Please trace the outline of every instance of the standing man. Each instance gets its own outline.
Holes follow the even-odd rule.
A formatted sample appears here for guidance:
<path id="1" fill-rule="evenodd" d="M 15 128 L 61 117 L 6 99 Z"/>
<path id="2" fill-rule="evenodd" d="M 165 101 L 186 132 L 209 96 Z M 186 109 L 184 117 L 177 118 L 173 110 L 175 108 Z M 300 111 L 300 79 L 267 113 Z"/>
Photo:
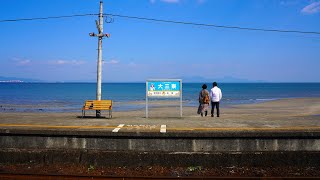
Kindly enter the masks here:
<path id="1" fill-rule="evenodd" d="M 210 92 L 211 106 L 211 117 L 215 116 L 214 115 L 214 108 L 216 107 L 217 112 L 217 116 L 218 118 L 220 114 L 219 103 L 222 97 L 222 93 L 220 88 L 218 87 L 216 82 L 213 82 L 213 87 Z"/>

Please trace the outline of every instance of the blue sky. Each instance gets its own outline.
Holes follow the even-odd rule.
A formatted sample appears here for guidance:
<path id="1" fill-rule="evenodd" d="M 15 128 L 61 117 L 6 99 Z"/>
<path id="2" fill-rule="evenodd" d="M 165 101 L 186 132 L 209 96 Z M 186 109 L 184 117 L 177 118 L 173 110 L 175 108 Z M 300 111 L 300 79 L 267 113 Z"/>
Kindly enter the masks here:
<path id="1" fill-rule="evenodd" d="M 279 33 L 216 28 L 154 22 L 114 17 L 114 23 L 104 24 L 104 32 L 112 34 L 110 38 L 103 40 L 103 82 L 122 82 L 143 81 L 154 78 L 179 78 L 200 76 L 212 80 L 230 77 L 252 80 L 260 80 L 270 82 L 320 82 L 320 35 L 314 34 Z M 97 16 L 88 16 L 62 19 L 39 20 L 34 21 L 0 22 L 0 76 L 15 77 L 38 79 L 46 81 L 96 81 L 97 39 L 89 36 L 88 32 L 96 32 L 95 21 Z M 164 0 L 104 0 L 104 13 L 169 20 L 256 28 L 310 31 L 320 32 L 320 0 Z M 0 1 L 0 20 L 94 13 L 99 13 L 99 0 L 70 0 L 66 1 L 50 0 L 12 0 L 8 1 Z"/>

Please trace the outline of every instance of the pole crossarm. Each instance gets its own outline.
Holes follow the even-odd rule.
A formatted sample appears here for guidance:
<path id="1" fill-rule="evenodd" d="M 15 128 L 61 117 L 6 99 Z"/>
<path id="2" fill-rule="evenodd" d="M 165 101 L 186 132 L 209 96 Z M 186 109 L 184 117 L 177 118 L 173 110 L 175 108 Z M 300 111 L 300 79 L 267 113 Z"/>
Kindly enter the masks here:
<path id="1" fill-rule="evenodd" d="M 109 38 L 110 36 L 111 35 L 107 33 L 105 34 L 101 33 L 97 34 L 92 32 L 88 34 L 90 35 L 88 36 L 95 37 L 105 37 Z"/>

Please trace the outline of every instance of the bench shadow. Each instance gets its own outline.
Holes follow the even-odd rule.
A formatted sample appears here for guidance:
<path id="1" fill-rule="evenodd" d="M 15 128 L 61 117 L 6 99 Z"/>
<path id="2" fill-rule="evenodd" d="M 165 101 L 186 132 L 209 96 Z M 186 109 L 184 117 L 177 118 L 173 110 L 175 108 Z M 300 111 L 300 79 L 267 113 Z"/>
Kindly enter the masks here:
<path id="1" fill-rule="evenodd" d="M 77 116 L 77 118 L 82 119 L 112 119 L 112 118 L 105 116 L 95 117 L 97 116 Z"/>

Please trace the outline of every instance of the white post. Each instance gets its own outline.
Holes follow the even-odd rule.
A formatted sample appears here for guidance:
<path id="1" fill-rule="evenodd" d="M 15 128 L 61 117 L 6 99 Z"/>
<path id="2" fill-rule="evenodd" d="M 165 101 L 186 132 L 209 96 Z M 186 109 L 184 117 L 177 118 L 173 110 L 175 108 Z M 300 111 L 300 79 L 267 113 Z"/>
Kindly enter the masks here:
<path id="1" fill-rule="evenodd" d="M 182 78 L 180 81 L 180 116 L 182 119 Z"/>
<path id="2" fill-rule="evenodd" d="M 99 34 L 98 39 L 98 54 L 97 71 L 97 87 L 96 96 L 96 100 L 101 100 L 101 93 L 102 75 L 102 50 L 103 26 L 103 3 L 104 2 L 100 1 L 99 22 L 97 25 L 98 30 Z M 101 114 L 100 110 L 97 110 L 96 113 L 96 117 L 100 117 L 101 115 Z"/>
<path id="3" fill-rule="evenodd" d="M 146 111 L 145 115 L 146 113 L 146 118 L 148 118 L 148 93 L 147 95 L 148 91 L 148 81 L 146 81 Z"/>
<path id="4" fill-rule="evenodd" d="M 97 85 L 96 96 L 96 100 L 101 100 L 102 93 L 101 93 L 102 75 L 102 41 L 103 37 L 110 37 L 110 34 L 103 34 L 103 1 L 100 1 L 100 2 L 99 21 L 96 20 L 96 26 L 98 30 L 98 34 L 93 33 L 93 32 L 88 34 L 92 37 L 98 37 L 98 51 L 97 70 Z M 96 117 L 100 117 L 101 115 L 101 114 L 100 110 L 96 110 Z"/>

